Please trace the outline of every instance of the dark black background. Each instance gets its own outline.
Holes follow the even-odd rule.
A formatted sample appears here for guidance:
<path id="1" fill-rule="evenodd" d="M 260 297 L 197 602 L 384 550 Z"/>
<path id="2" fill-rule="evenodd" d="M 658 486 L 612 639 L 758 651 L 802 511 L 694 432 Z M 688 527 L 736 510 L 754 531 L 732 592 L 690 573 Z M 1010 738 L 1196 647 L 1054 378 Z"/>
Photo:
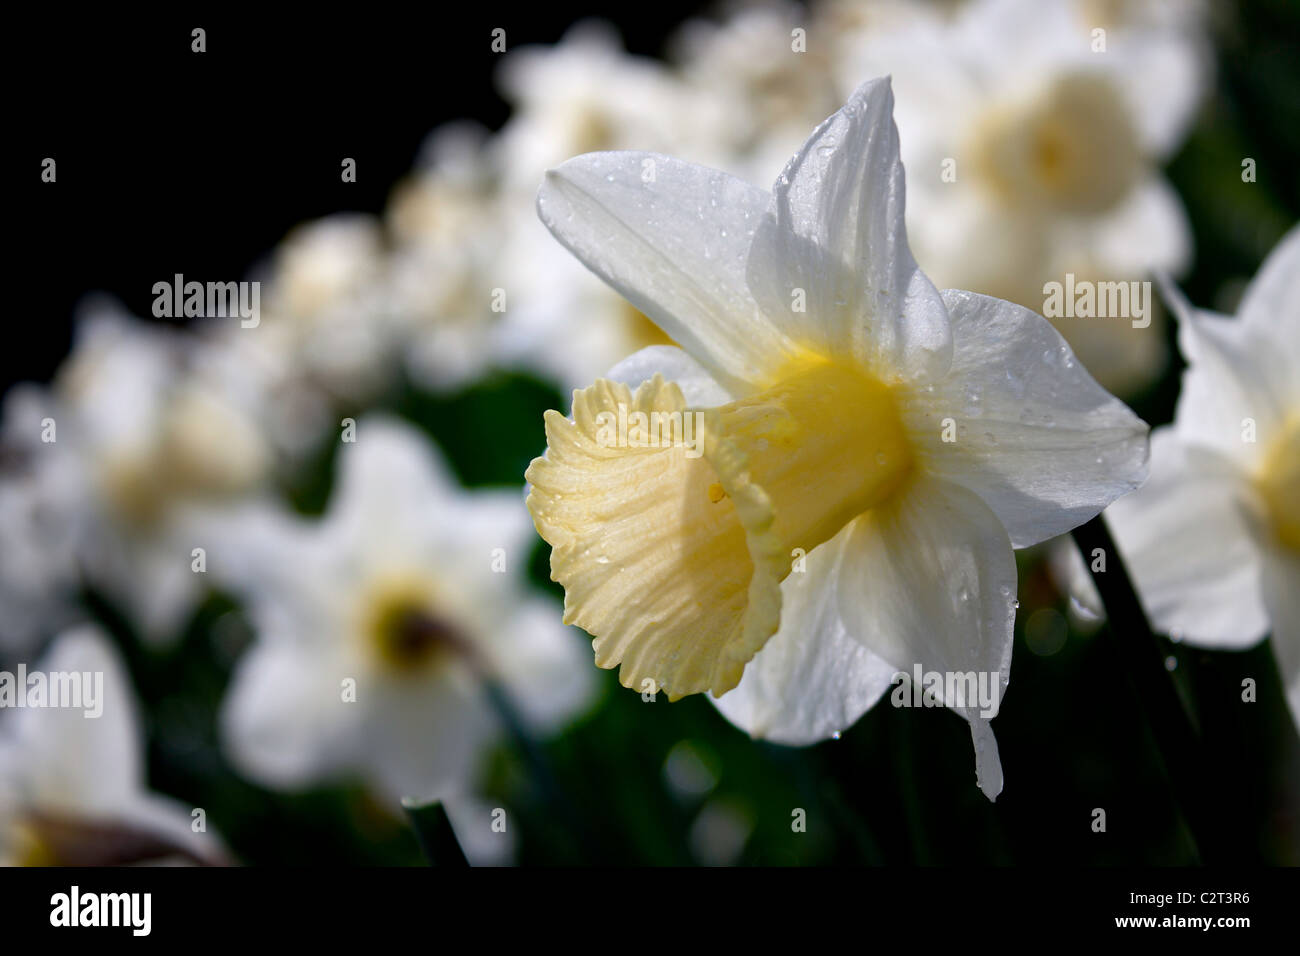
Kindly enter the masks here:
<path id="1" fill-rule="evenodd" d="M 394 183 L 411 169 L 424 136 L 445 121 L 469 116 L 497 129 L 509 114 L 492 81 L 501 57 L 490 49 L 492 29 L 504 28 L 508 46 L 555 42 L 574 21 L 592 15 L 616 21 L 633 53 L 658 54 L 667 34 L 700 4 L 658 0 L 652 4 L 551 3 L 515 9 L 503 4 L 363 6 L 299 13 L 164 10 L 130 15 L 82 14 L 51 6 L 11 28 L 6 56 L 12 55 L 10 176 L 19 205 L 8 234 L 16 249 L 11 264 L 10 334 L 0 388 L 22 379 L 47 380 L 69 348 L 74 306 L 87 291 L 110 291 L 140 317 L 150 317 L 153 283 L 175 274 L 238 277 L 303 220 L 345 210 L 380 212 Z M 344 184 L 339 175 L 343 157 L 357 159 L 358 182 Z M 41 183 L 41 161 L 48 156 L 57 161 L 57 184 Z M 191 53 L 191 29 L 207 30 L 207 53 Z"/>

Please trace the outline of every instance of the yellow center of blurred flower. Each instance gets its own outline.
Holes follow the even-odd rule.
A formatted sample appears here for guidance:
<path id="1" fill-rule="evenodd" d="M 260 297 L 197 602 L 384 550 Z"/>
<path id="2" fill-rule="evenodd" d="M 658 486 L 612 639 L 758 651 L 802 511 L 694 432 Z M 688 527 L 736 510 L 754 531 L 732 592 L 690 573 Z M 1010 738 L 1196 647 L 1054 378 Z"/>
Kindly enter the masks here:
<path id="1" fill-rule="evenodd" d="M 969 149 L 978 175 L 1006 204 L 1036 207 L 1049 214 L 1097 214 L 1112 208 L 1134 187 L 1143 167 L 1138 137 L 1117 89 L 1103 77 L 1080 73 L 1062 76 L 1043 92 L 1019 103 L 996 107 L 979 121 Z"/>
<path id="2" fill-rule="evenodd" d="M 540 533 L 552 546 L 551 575 L 566 587 L 566 620 L 593 634 L 598 666 L 621 666 L 620 681 L 638 690 L 665 690 L 671 699 L 708 690 L 718 696 L 737 685 L 745 665 L 776 630 L 780 621 L 780 585 L 796 560 L 893 495 L 911 472 L 913 458 L 891 389 L 858 369 L 814 357 L 786 369 L 769 387 L 747 398 L 708 410 L 688 409 L 679 388 L 657 376 L 632 393 L 625 385 L 604 380 L 575 394 L 572 422 L 554 411 L 547 414 L 548 454 L 531 465 L 527 477 L 534 487 L 527 503 Z"/>
<path id="3" fill-rule="evenodd" d="M 408 675 L 425 672 L 454 656 L 468 651 L 469 646 L 465 634 L 440 609 L 434 590 L 429 583 L 418 577 L 399 576 L 378 581 L 369 588 L 361 604 L 362 614 L 361 632 L 367 646 L 385 670 L 393 674 Z"/>
<path id="4" fill-rule="evenodd" d="M 572 151 L 578 154 L 610 149 L 616 141 L 616 132 L 610 121 L 607 113 L 596 104 L 588 104 L 577 110 L 571 118 L 570 139 Z"/>
<path id="5" fill-rule="evenodd" d="M 123 518 L 142 527 L 154 523 L 178 498 L 219 498 L 235 495 L 254 485 L 264 473 L 269 461 L 263 440 L 245 420 L 207 394 L 196 389 L 179 389 L 173 396 L 156 432 L 148 440 L 110 447 L 99 460 L 98 478 L 103 494 Z"/>
<path id="6" fill-rule="evenodd" d="M 1279 541 L 1288 548 L 1300 551 L 1300 413 L 1292 415 L 1283 426 L 1282 434 L 1275 439 L 1266 453 L 1263 465 L 1257 477 L 1257 486 L 1268 510 L 1268 516 Z"/>
<path id="7" fill-rule="evenodd" d="M 10 830 L 11 852 L 14 865 L 20 867 L 49 867 L 59 865 L 60 861 L 57 853 L 52 843 L 43 839 L 35 821 L 27 821 L 20 817 Z"/>

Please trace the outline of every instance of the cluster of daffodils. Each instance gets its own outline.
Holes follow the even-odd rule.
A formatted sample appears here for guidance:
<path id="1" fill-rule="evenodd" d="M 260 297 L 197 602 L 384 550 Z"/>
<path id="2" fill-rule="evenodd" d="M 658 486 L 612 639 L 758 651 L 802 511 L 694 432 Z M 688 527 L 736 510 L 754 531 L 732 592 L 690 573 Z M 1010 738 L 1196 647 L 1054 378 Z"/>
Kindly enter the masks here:
<path id="1" fill-rule="evenodd" d="M 1237 646 L 1270 632 L 1300 721 L 1297 613 L 1295 233 L 1268 265 L 1233 323 L 1177 308 L 1188 371 L 1177 425 L 1155 434 L 1147 480 L 1148 428 L 1118 399 L 1153 381 L 1165 364 L 1161 323 L 1045 310 L 1051 283 L 1119 283 L 1186 268 L 1191 242 L 1183 210 L 1160 170 L 1185 136 L 1209 77 L 1203 12 L 1195 0 L 1126 4 L 1081 0 L 971 0 L 961 3 L 757 3 L 680 28 L 661 61 L 631 56 L 608 26 L 581 22 L 554 46 L 523 46 L 500 55 L 497 84 L 513 113 L 496 132 L 465 121 L 438 128 L 382 213 L 337 215 L 295 227 L 249 278 L 262 290 L 255 322 L 204 317 L 183 329 L 142 322 L 111 301 L 87 300 L 71 354 L 50 384 L 9 390 L 0 420 L 0 664 L 105 674 L 104 719 L 70 724 L 58 710 L 0 711 L 0 860 L 225 859 L 220 842 L 191 826 L 189 809 L 148 792 L 129 676 L 96 619 L 106 605 L 143 654 L 167 654 L 214 590 L 234 599 L 250 626 L 216 722 L 228 763 L 247 780 L 283 791 L 359 779 L 385 802 L 438 799 L 463 818 L 509 701 L 526 733 L 555 733 L 589 707 L 595 683 L 580 627 L 594 642 L 595 660 L 639 692 L 709 693 L 727 719 L 754 736 L 801 745 L 839 734 L 876 703 L 903 672 L 982 675 L 992 699 L 950 680 L 935 695 L 970 723 L 979 787 L 993 799 L 1004 779 L 991 724 L 1009 677 L 1018 585 L 1013 551 L 1061 535 L 1107 508 L 1156 622 L 1213 646 Z M 461 392 L 498 369 L 526 372 L 574 394 L 571 411 L 545 417 L 545 450 L 514 489 L 465 489 L 424 430 L 378 411 L 400 387 L 439 397 Z M 322 456 L 333 462 L 325 513 L 298 514 L 284 490 Z M 548 544 L 565 609 L 525 582 L 534 527 Z"/>

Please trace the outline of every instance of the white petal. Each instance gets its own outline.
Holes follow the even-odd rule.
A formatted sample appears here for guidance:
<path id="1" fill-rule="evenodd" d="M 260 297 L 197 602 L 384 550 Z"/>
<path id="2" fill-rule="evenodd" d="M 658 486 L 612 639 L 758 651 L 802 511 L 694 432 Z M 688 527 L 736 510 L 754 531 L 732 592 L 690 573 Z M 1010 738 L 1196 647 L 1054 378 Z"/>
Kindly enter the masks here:
<path id="1" fill-rule="evenodd" d="M 463 565 L 469 569 L 489 567 L 491 548 L 505 547 L 509 558 L 518 561 L 522 556 L 529 527 L 518 497 L 498 492 L 498 507 L 485 492 L 486 507 L 475 507 L 478 498 L 467 496 L 429 438 L 412 426 L 380 415 L 358 421 L 355 442 L 342 444 L 336 465 L 337 477 L 327 513 L 318 526 L 318 534 L 308 537 L 300 554 L 304 559 L 309 551 L 326 568 L 347 561 L 373 566 L 431 563 L 452 566 L 462 562 L 461 548 L 481 555 L 481 561 Z M 299 589 L 312 584 L 297 574 Z M 472 537 L 481 528 L 491 535 Z"/>
<path id="2" fill-rule="evenodd" d="M 1096 515 L 1112 501 L 1139 486 L 1146 474 L 1147 426 L 1121 402 L 1102 389 L 1075 358 L 1059 332 L 1042 316 L 1015 304 L 967 292 L 948 290 L 943 294 L 953 319 L 954 353 L 951 373 L 931 391 L 912 389 L 902 409 L 913 440 L 919 443 L 928 472 L 976 491 L 1006 527 L 1014 547 L 1024 547 L 1063 533 Z M 944 418 L 953 418 L 956 441 L 944 442 Z"/>
<path id="3" fill-rule="evenodd" d="M 794 571 L 782 583 L 782 612 L 780 629 L 748 664 L 737 688 L 712 701 L 728 720 L 755 737 L 791 745 L 806 745 L 825 739 L 851 726 L 887 691 L 897 670 L 847 633 L 835 593 L 842 553 L 849 537 L 847 530 L 807 554 L 804 572 Z"/>
<path id="4" fill-rule="evenodd" d="M 1268 616 L 1262 600 L 1260 549 L 1251 534 L 1244 506 L 1245 479 L 1228 461 L 1199 449 L 1186 447 L 1173 428 L 1159 428 L 1152 434 L 1151 475 L 1145 486 L 1107 509 L 1106 519 L 1154 627 L 1200 646 L 1240 648 L 1256 643 L 1268 630 Z"/>
<path id="5" fill-rule="evenodd" d="M 959 486 L 921 474 L 888 505 L 863 515 L 852 524 L 837 591 L 842 615 L 847 631 L 895 669 L 910 674 L 917 663 L 928 673 L 985 675 L 986 701 L 946 697 L 944 702 L 972 723 L 980 788 L 993 800 L 1001 788 L 1001 769 L 987 722 L 994 715 L 1010 672 L 1017 578 L 1011 543 L 999 519 L 977 495 Z"/>
<path id="6" fill-rule="evenodd" d="M 1239 321 L 1252 331 L 1260 360 L 1270 360 L 1266 367 L 1270 388 L 1283 406 L 1293 410 L 1300 405 L 1300 227 L 1294 227 L 1287 233 L 1270 254 L 1246 290 L 1238 310 Z"/>
<path id="7" fill-rule="evenodd" d="M 137 800 L 144 783 L 144 768 L 135 698 L 122 660 L 102 632 L 90 625 L 60 634 L 42 660 L 28 666 L 28 673 L 77 672 L 103 675 L 101 716 L 92 718 L 81 708 L 50 707 L 0 712 L 11 721 L 6 729 L 20 759 L 19 769 L 29 799 L 47 811 L 95 815 L 114 815 Z"/>
<path id="8" fill-rule="evenodd" d="M 580 630 L 562 624 L 561 608 L 545 598 L 512 602 L 508 619 L 500 626 L 494 651 L 504 685 L 512 692 L 514 701 L 523 716 L 542 733 L 554 732 L 590 704 L 596 687 L 595 670 L 591 665 L 590 641 Z"/>
<path id="9" fill-rule="evenodd" d="M 548 172 L 536 199 L 539 215 L 558 240 L 592 271 L 612 286 L 704 365 L 726 387 L 743 390 L 745 382 L 760 379 L 796 350 L 792 342 L 759 310 L 746 284 L 746 263 L 753 232 L 768 209 L 769 194 L 727 174 L 649 152 L 605 152 L 576 157 Z"/>
<path id="10" fill-rule="evenodd" d="M 1192 236 L 1187 214 L 1177 193 L 1162 177 L 1153 174 L 1133 187 L 1119 205 L 1097 221 L 1092 255 L 1109 270 L 1113 269 L 1137 278 L 1142 274 L 1132 270 L 1162 269 L 1177 274 L 1184 272 L 1192 256 Z"/>
<path id="11" fill-rule="evenodd" d="M 618 363 L 605 377 L 625 384 L 634 390 L 643 383 L 650 380 L 657 374 L 679 386 L 688 405 L 703 408 L 715 407 L 728 403 L 738 396 L 731 394 L 711 376 L 702 365 L 681 349 L 672 346 L 658 345 L 644 348 Z"/>
<path id="12" fill-rule="evenodd" d="M 359 749 L 359 703 L 343 702 L 342 679 L 361 676 L 318 647 L 313 650 L 273 638 L 265 639 L 240 658 L 219 716 L 223 746 L 237 770 L 259 783 L 279 789 L 299 789 L 346 767 Z"/>
<path id="13" fill-rule="evenodd" d="M 449 669 L 431 681 L 377 681 L 366 705 L 365 747 L 356 760 L 395 805 L 406 797 L 424 802 L 464 791 L 471 784 L 486 747 L 499 733 L 499 725 L 477 678 L 466 670 Z"/>
<path id="14" fill-rule="evenodd" d="M 952 351 L 947 315 L 938 292 L 918 268 L 907 243 L 904 220 L 905 190 L 897 129 L 892 119 L 893 95 L 887 78 L 864 83 L 841 110 L 822 123 L 788 165 L 774 187 L 773 207 L 755 235 L 748 278 L 758 300 L 771 316 L 788 316 L 793 328 L 804 324 L 818 346 L 846 351 L 886 373 L 908 380 L 936 377 L 946 369 Z M 792 312 L 796 288 L 806 294 L 806 317 Z"/>
<path id="15" fill-rule="evenodd" d="M 1179 298 L 1173 300 L 1179 324 L 1179 347 L 1188 363 L 1183 379 L 1174 422 L 1181 438 L 1189 443 L 1206 446 L 1252 470 L 1275 435 L 1279 433 L 1288 411 L 1275 381 L 1296 369 L 1277 369 L 1280 343 L 1257 335 L 1257 328 L 1237 320 L 1190 308 Z M 1254 438 L 1249 440 L 1248 420 L 1253 423 Z"/>

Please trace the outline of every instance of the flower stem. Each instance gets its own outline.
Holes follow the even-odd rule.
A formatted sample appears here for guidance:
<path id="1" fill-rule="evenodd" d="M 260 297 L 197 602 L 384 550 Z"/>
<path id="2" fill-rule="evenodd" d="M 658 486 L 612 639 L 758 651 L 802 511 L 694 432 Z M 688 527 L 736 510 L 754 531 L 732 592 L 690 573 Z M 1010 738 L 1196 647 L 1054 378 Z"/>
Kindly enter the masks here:
<path id="1" fill-rule="evenodd" d="M 450 868 L 468 867 L 468 862 L 460 846 L 442 802 L 436 801 L 424 804 L 403 801 L 403 807 L 415 832 L 423 854 L 431 866 Z"/>
<path id="2" fill-rule="evenodd" d="M 508 692 L 501 682 L 485 674 L 481 678 L 487 696 L 518 752 L 522 756 L 545 803 L 549 805 L 554 818 L 560 822 L 572 837 L 587 863 L 598 863 L 595 840 L 584 821 L 565 797 L 540 746 L 526 727 Z"/>
<path id="3" fill-rule="evenodd" d="M 1228 855 L 1207 796 L 1212 792 L 1205 777 L 1208 765 L 1200 737 L 1165 667 L 1166 650 L 1150 626 L 1120 555 L 1101 514 L 1071 532 L 1090 569 L 1093 565 L 1092 557 L 1099 548 L 1105 555 L 1104 571 L 1090 572 L 1107 612 L 1106 642 L 1142 708 L 1165 767 L 1174 798 L 1193 837 L 1202 863 L 1218 862 Z"/>

